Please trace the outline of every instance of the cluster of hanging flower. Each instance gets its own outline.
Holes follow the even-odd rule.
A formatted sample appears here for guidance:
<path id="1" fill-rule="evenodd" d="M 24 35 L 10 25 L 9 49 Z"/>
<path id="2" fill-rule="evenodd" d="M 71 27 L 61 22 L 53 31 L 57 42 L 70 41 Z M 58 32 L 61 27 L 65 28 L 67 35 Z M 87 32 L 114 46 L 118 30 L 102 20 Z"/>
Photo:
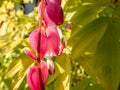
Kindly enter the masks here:
<path id="1" fill-rule="evenodd" d="M 32 31 L 29 37 L 31 46 L 36 54 L 35 56 L 31 51 L 27 50 L 25 51 L 28 56 L 34 60 L 36 60 L 38 64 L 34 66 L 30 67 L 30 68 L 27 75 L 27 80 L 28 84 L 31 89 L 32 90 L 45 90 L 45 86 L 48 75 L 49 73 L 50 75 L 54 74 L 54 64 L 52 60 L 53 55 L 54 56 L 58 56 L 61 55 L 65 45 L 65 42 L 62 42 L 60 34 L 57 28 L 57 25 L 61 25 L 63 22 L 63 12 L 61 6 L 61 0 L 41 0 L 38 7 L 39 8 L 38 13 L 40 18 L 39 23 L 40 21 L 40 26 L 36 28 L 36 29 Z M 48 59 L 45 61 L 42 59 L 44 58 Z"/>

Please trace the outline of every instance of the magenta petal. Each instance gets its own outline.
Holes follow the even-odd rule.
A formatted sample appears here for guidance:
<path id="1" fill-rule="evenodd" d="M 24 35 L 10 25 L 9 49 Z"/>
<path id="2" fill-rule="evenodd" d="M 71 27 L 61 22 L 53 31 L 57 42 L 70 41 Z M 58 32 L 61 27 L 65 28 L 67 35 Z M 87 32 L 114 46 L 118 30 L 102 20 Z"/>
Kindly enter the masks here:
<path id="1" fill-rule="evenodd" d="M 40 49 L 40 58 L 42 59 L 46 53 L 48 49 L 48 44 L 47 37 L 45 33 L 45 31 L 41 30 L 41 36 Z"/>
<path id="2" fill-rule="evenodd" d="M 48 67 L 46 63 L 47 62 L 40 62 L 40 67 L 39 65 L 41 72 L 42 82 L 45 86 L 47 80 L 48 74 Z"/>
<path id="3" fill-rule="evenodd" d="M 47 12 L 46 8 L 44 12 L 44 17 L 47 28 L 49 26 L 51 26 L 55 24 L 49 17 L 47 13 Z"/>
<path id="4" fill-rule="evenodd" d="M 31 59 L 36 60 L 37 60 L 37 58 L 31 51 L 27 50 L 25 50 L 26 55 L 28 55 Z"/>
<path id="5" fill-rule="evenodd" d="M 27 80 L 28 84 L 31 89 L 32 90 L 44 90 L 45 88 L 46 81 L 48 76 L 48 68 L 46 62 L 40 62 L 39 67 L 37 66 L 32 66 L 29 70 L 29 71 L 27 75 Z"/>
<path id="6" fill-rule="evenodd" d="M 56 56 L 58 53 L 60 42 L 60 37 L 57 31 L 55 26 L 51 26 L 47 28 L 46 31 L 47 36 L 49 44 L 48 45 L 48 49 L 53 51 L 53 52 Z"/>
<path id="7" fill-rule="evenodd" d="M 61 6 L 60 6 L 56 4 L 48 3 L 50 4 L 46 5 L 45 9 L 48 16 L 56 25 L 59 25 L 63 23 L 63 12 Z M 45 21 L 48 21 L 46 19 L 45 17 Z"/>
<path id="8" fill-rule="evenodd" d="M 29 37 L 30 41 L 30 43 L 34 51 L 37 52 L 38 42 L 38 37 L 39 29 L 38 28 L 33 31 L 32 32 Z"/>
<path id="9" fill-rule="evenodd" d="M 28 84 L 31 89 L 32 90 L 42 90 L 42 86 L 40 82 L 40 78 L 39 69 L 37 66 L 34 66 L 30 68 L 28 73 L 27 76 L 27 80 Z"/>
<path id="10" fill-rule="evenodd" d="M 39 29 L 38 27 L 36 30 L 35 30 L 31 33 L 29 39 L 30 37 L 30 43 L 34 51 L 37 52 L 38 55 L 39 53 L 40 59 L 42 59 L 47 51 L 47 38 L 44 31 Z M 38 38 L 40 41 L 41 42 L 38 42 Z M 39 50 L 41 52 L 38 52 L 38 48 Z"/>
<path id="11" fill-rule="evenodd" d="M 56 4 L 61 5 L 61 1 L 63 0 L 47 0 L 47 3 L 52 3 Z"/>
<path id="12" fill-rule="evenodd" d="M 42 25 L 45 26 L 45 27 L 50 25 L 54 23 L 48 16 L 45 9 L 46 5 L 45 3 L 44 8 L 43 12 L 44 10 L 43 14 L 45 19 L 46 20 L 42 21 Z M 40 17 L 41 14 L 41 7 L 42 5 L 40 1 L 38 8 L 38 13 Z"/>
<path id="13" fill-rule="evenodd" d="M 54 0 L 55 2 L 56 3 L 60 5 L 61 5 L 62 0 Z"/>

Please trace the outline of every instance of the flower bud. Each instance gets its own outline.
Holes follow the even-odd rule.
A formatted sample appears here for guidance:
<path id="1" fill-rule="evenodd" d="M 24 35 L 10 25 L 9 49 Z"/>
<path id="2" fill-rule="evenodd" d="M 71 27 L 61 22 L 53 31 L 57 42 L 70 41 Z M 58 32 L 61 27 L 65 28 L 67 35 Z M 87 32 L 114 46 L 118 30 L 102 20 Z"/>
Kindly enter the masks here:
<path id="1" fill-rule="evenodd" d="M 45 12 L 52 21 L 57 25 L 59 25 L 63 23 L 63 12 L 61 6 L 57 5 L 58 4 L 48 3 L 50 4 L 46 5 Z M 47 22 L 46 17 L 43 17 L 45 18 L 45 22 L 46 20 Z"/>
<path id="2" fill-rule="evenodd" d="M 28 84 L 31 89 L 32 90 L 42 90 L 41 82 L 40 81 L 40 77 L 38 76 L 40 76 L 39 72 L 39 68 L 36 66 L 34 66 L 30 68 L 28 73 L 27 76 L 27 80 Z"/>
<path id="3" fill-rule="evenodd" d="M 28 84 L 31 89 L 32 90 L 45 90 L 45 86 L 48 74 L 48 68 L 46 62 L 40 62 L 39 66 L 32 66 L 29 70 L 28 74 L 27 75 L 27 80 Z"/>
<path id="4" fill-rule="evenodd" d="M 55 72 L 53 60 L 51 58 L 47 58 L 47 63 L 49 70 L 48 71 L 50 75 L 53 75 Z"/>
<path id="5" fill-rule="evenodd" d="M 52 0 L 50 1 L 51 0 L 47 0 L 45 4 L 44 2 L 43 9 L 44 19 L 48 26 L 49 25 L 50 25 L 54 23 L 57 25 L 59 25 L 63 23 L 63 11 L 61 6 L 57 3 L 53 3 Z M 41 9 L 42 3 L 39 3 L 38 10 L 39 15 L 41 15 L 41 11 L 42 7 Z M 59 3 L 61 3 L 60 0 Z M 54 1 L 55 0 L 53 0 L 53 1 Z"/>

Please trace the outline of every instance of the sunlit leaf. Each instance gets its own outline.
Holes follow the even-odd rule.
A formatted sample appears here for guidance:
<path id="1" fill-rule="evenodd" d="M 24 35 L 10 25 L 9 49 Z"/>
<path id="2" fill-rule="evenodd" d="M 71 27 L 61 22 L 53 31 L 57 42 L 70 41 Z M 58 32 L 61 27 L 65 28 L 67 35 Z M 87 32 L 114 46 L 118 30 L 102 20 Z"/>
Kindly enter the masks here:
<path id="1" fill-rule="evenodd" d="M 119 61 L 120 52 L 119 52 L 120 47 L 119 43 L 120 35 L 119 30 L 119 26 L 118 26 L 120 23 L 119 21 L 111 21 L 108 19 L 101 18 L 97 20 L 96 20 L 84 28 L 82 29 L 84 30 L 80 32 L 82 33 L 77 34 L 76 37 L 73 37 L 78 41 L 77 42 L 73 48 L 72 55 L 72 59 L 75 60 L 79 61 L 80 63 L 90 75 L 102 85 L 106 90 L 110 90 L 110 89 L 114 90 L 118 90 L 117 89 L 119 85 L 120 79 L 120 74 L 118 69 L 119 69 L 120 62 Z M 107 25 L 108 21 L 110 22 L 108 26 Z M 76 38 L 78 38 L 79 36 L 79 39 Z"/>
<path id="2" fill-rule="evenodd" d="M 80 52 L 84 49 L 87 48 L 85 47 L 91 43 L 92 45 L 92 42 L 95 46 L 96 42 L 98 42 L 101 37 L 104 33 L 106 28 L 107 28 L 107 24 L 109 19 L 107 18 L 100 18 L 98 19 L 97 19 L 92 22 L 91 22 L 83 28 L 77 32 L 75 36 L 71 36 L 70 41 L 68 41 L 72 43 L 74 40 L 74 44 L 75 46 L 73 48 L 73 57 L 72 58 L 78 57 L 80 53 L 78 52 Z M 75 49 L 77 50 L 74 50 Z"/>
<path id="3" fill-rule="evenodd" d="M 64 72 L 58 76 L 55 82 L 54 86 L 54 90 L 69 90 L 70 88 L 70 84 L 71 70 L 71 64 L 69 56 L 68 56 L 64 54 L 61 56 L 62 57 L 58 59 L 58 63 L 60 64 L 63 69 L 64 67 L 65 72 Z M 63 70 L 59 71 L 62 72 L 62 71 Z M 59 87 L 59 88 L 58 89 L 58 87 Z"/>
<path id="4" fill-rule="evenodd" d="M 29 56 L 28 58 L 24 53 L 20 55 L 19 58 L 12 63 L 11 64 L 9 68 L 8 72 L 6 76 L 8 77 L 6 78 L 12 78 L 11 87 L 9 88 L 14 89 L 19 89 L 20 87 L 20 86 L 24 80 L 27 73 L 29 67 L 33 62 L 30 58 L 29 60 Z"/>
<path id="5" fill-rule="evenodd" d="M 63 55 L 57 58 L 55 64 L 56 62 L 56 69 L 55 67 L 56 73 L 58 75 L 52 76 L 50 76 L 50 79 L 48 79 L 49 84 L 53 82 L 53 89 L 56 90 L 69 90 L 70 88 L 70 84 L 71 70 L 71 64 L 69 56 L 65 54 L 63 54 Z M 51 81 L 51 78 L 55 78 L 53 79 Z"/>

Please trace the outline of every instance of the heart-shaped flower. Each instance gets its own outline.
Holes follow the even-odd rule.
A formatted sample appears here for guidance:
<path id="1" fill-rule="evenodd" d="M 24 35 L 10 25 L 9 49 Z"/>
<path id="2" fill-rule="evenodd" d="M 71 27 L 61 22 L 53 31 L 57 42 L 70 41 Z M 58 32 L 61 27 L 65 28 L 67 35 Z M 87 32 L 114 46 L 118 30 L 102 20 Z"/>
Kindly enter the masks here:
<path id="1" fill-rule="evenodd" d="M 48 67 L 46 63 L 47 62 L 39 62 L 41 63 L 37 66 L 34 66 L 30 67 L 30 68 L 27 75 L 27 80 L 28 84 L 31 89 L 32 90 L 45 90 L 45 86 L 48 75 Z"/>
<path id="2" fill-rule="evenodd" d="M 57 5 L 59 4 L 48 3 L 48 6 L 47 4 L 44 12 L 46 14 L 47 14 L 50 19 L 57 25 L 59 25 L 63 23 L 63 12 L 61 6 Z M 46 17 L 43 17 L 45 18 L 45 22 L 46 20 L 47 22 Z"/>
<path id="3" fill-rule="evenodd" d="M 32 90 L 45 90 L 45 86 L 48 75 L 48 73 L 50 74 L 54 74 L 55 70 L 54 67 L 54 63 L 52 59 L 53 56 L 57 56 L 61 55 L 65 46 L 65 40 L 62 44 L 61 41 L 61 37 L 62 35 L 57 28 L 56 24 L 57 25 L 59 25 L 63 23 L 63 11 L 61 7 L 61 0 L 42 0 L 39 5 L 39 11 L 38 11 L 40 27 L 37 28 L 31 32 L 29 37 L 30 43 L 32 48 L 35 53 L 35 54 L 28 50 L 25 51 L 28 56 L 34 60 L 36 60 L 38 64 L 39 65 L 30 67 L 29 71 L 27 75 L 27 80 L 28 84 L 31 89 Z M 46 62 L 41 60 L 43 60 L 43 58 L 45 58 L 47 59 Z M 43 29 L 44 27 L 44 31 Z"/>
<path id="4" fill-rule="evenodd" d="M 44 19 L 48 26 L 50 23 L 50 26 L 52 22 L 53 24 L 53 22 L 57 25 L 59 25 L 63 23 L 63 11 L 61 7 L 58 3 L 62 3 L 61 2 L 62 1 L 58 0 L 59 2 L 58 2 L 54 0 L 48 0 L 44 3 L 43 8 Z M 41 15 L 41 11 L 42 7 L 41 9 L 42 4 L 40 3 L 38 8 L 39 8 L 38 12 L 39 10 L 39 15 Z"/>
<path id="5" fill-rule="evenodd" d="M 30 43 L 33 49 L 37 55 L 38 56 L 40 56 L 40 60 L 41 59 L 44 57 L 48 57 L 57 56 L 61 54 L 63 50 L 65 43 L 61 44 L 60 37 L 59 33 L 58 32 L 56 27 L 55 26 L 51 26 L 47 28 L 46 27 L 46 31 L 42 30 L 41 30 L 38 28 L 33 31 L 32 32 L 30 35 L 29 40 L 30 38 Z M 38 57 L 37 58 L 34 54 L 33 55 L 31 51 L 26 50 L 26 54 L 30 57 L 35 60 L 37 60 Z M 40 42 L 37 41 L 40 39 Z M 38 51 L 39 48 L 40 54 Z"/>

